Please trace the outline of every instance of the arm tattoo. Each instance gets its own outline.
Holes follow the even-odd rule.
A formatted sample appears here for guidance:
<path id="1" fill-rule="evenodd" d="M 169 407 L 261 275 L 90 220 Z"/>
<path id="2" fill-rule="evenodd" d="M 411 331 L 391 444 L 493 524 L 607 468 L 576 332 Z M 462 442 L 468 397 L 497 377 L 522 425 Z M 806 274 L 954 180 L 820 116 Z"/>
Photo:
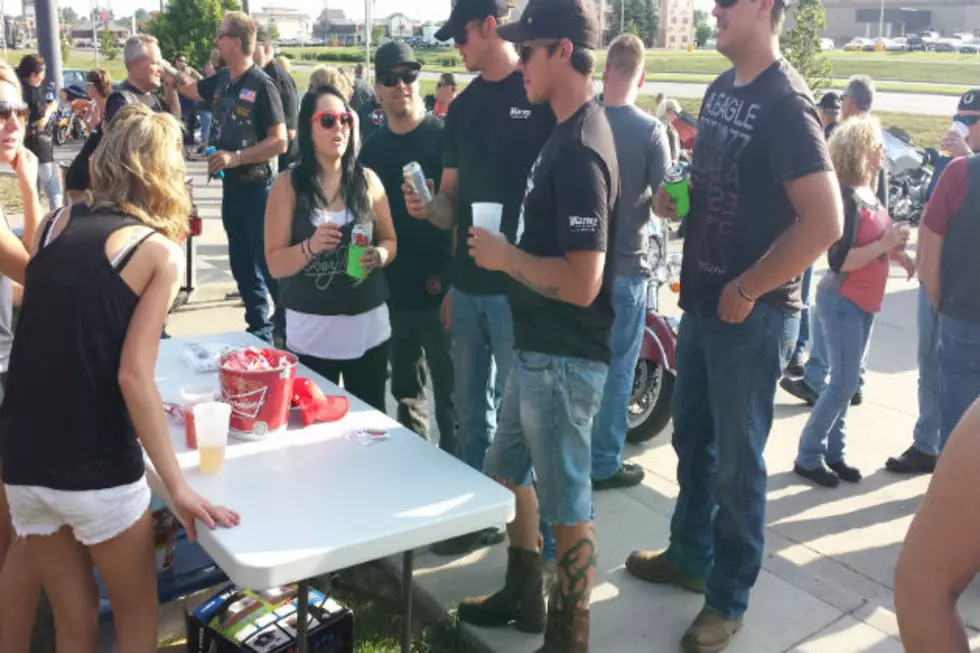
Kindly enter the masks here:
<path id="1" fill-rule="evenodd" d="M 533 283 L 524 275 L 518 270 L 514 270 L 509 274 L 517 281 L 526 287 L 539 294 L 547 298 L 559 301 L 559 288 L 554 286 L 540 286 Z"/>
<path id="2" fill-rule="evenodd" d="M 558 579 L 551 597 L 555 607 L 561 610 L 571 610 L 588 607 L 597 563 L 597 552 L 593 534 L 582 539 L 569 549 L 558 563 Z"/>

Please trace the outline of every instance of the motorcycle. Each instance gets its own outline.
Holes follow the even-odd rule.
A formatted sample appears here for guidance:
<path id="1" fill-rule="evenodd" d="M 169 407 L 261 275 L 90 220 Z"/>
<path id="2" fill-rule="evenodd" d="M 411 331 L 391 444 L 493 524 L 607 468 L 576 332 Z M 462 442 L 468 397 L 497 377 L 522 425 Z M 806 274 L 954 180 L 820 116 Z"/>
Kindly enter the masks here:
<path id="1" fill-rule="evenodd" d="M 62 146 L 70 140 L 85 140 L 88 136 L 89 131 L 84 118 L 84 111 L 87 111 L 91 101 L 85 93 L 76 87 L 70 86 L 63 89 L 61 105 L 52 122 L 52 135 L 55 145 Z"/>
<path id="2" fill-rule="evenodd" d="M 885 148 L 888 177 L 889 212 L 893 220 L 907 222 L 914 226 L 919 224 L 925 209 L 927 191 L 930 185 L 933 173 L 926 165 L 934 163 L 938 156 L 937 152 L 914 147 L 908 134 L 898 128 L 890 128 L 882 133 Z"/>
<path id="3" fill-rule="evenodd" d="M 668 284 L 675 293 L 679 290 L 681 254 L 668 254 L 667 249 L 670 231 L 663 228 L 658 218 L 651 220 L 651 229 L 648 259 L 652 272 L 647 283 L 647 307 L 644 333 L 638 362 L 635 369 L 633 387 L 628 406 L 626 441 L 635 444 L 644 443 L 658 436 L 666 427 L 671 417 L 671 405 L 676 374 L 675 353 L 679 320 L 661 315 L 659 305 L 659 294 L 662 287 Z"/>

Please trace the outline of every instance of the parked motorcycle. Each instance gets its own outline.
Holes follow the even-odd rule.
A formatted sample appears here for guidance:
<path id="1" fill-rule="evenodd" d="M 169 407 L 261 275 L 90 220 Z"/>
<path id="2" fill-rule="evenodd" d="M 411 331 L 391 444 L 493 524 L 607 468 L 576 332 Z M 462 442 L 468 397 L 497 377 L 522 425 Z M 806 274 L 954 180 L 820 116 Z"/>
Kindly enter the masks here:
<path id="1" fill-rule="evenodd" d="M 662 226 L 655 217 L 651 222 L 650 244 L 648 257 L 652 272 L 647 284 L 647 307 L 644 333 L 639 359 L 635 370 L 633 388 L 629 403 L 626 441 L 635 444 L 646 442 L 658 436 L 666 427 L 671 417 L 671 405 L 676 372 L 675 361 L 678 321 L 661 315 L 659 307 L 659 293 L 662 286 L 669 285 L 675 292 L 679 289 L 680 265 L 680 254 L 669 255 L 667 249 L 670 231 Z"/>
<path id="2" fill-rule="evenodd" d="M 932 170 L 926 166 L 934 163 L 939 154 L 934 151 L 914 147 L 908 134 L 898 128 L 890 128 L 882 133 L 885 147 L 889 185 L 888 193 L 889 203 L 889 212 L 893 220 L 907 222 L 913 225 L 918 225 L 925 210 L 926 196 L 933 174 Z"/>
<path id="3" fill-rule="evenodd" d="M 90 100 L 84 91 L 74 86 L 63 89 L 61 105 L 52 122 L 52 135 L 55 145 L 62 146 L 70 140 L 85 140 L 90 132 L 84 118 L 84 111 L 87 111 Z"/>

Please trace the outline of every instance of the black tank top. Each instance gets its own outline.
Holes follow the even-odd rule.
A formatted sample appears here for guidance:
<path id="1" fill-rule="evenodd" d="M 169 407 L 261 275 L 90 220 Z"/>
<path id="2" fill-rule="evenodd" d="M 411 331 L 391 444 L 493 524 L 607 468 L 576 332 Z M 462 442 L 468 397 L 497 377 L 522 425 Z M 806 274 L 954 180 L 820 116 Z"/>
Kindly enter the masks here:
<path id="1" fill-rule="evenodd" d="M 119 228 L 142 225 L 137 219 L 115 212 L 91 212 L 83 204 L 71 208 L 71 219 L 60 235 L 38 251 L 27 267 L 24 299 L 10 361 L 6 398 L 0 409 L 0 451 L 4 483 L 15 485 L 30 485 L 70 491 L 106 489 L 136 482 L 145 474 L 142 452 L 120 390 L 118 376 L 122 346 L 139 298 L 119 275 L 137 248 L 133 246 L 115 265 L 106 258 L 105 245 L 108 237 Z M 40 239 L 43 246 L 47 241 L 47 229 Z M 139 239 L 137 246 L 153 233 Z"/>

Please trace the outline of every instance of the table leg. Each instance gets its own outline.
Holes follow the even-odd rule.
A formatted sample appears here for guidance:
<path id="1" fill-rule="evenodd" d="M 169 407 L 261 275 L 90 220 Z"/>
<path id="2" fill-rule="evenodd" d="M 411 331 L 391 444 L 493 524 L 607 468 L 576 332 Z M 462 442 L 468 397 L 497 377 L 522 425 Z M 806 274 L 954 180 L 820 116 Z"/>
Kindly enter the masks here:
<path id="1" fill-rule="evenodd" d="M 303 580 L 298 583 L 297 614 L 297 653 L 308 653 L 308 638 L 307 634 L 308 616 L 309 580 Z"/>
<path id="2" fill-rule="evenodd" d="M 402 599 L 403 627 L 401 645 L 401 653 L 411 653 L 412 631 L 412 601 L 413 579 L 413 551 L 409 550 L 404 553 L 403 560 Z"/>

